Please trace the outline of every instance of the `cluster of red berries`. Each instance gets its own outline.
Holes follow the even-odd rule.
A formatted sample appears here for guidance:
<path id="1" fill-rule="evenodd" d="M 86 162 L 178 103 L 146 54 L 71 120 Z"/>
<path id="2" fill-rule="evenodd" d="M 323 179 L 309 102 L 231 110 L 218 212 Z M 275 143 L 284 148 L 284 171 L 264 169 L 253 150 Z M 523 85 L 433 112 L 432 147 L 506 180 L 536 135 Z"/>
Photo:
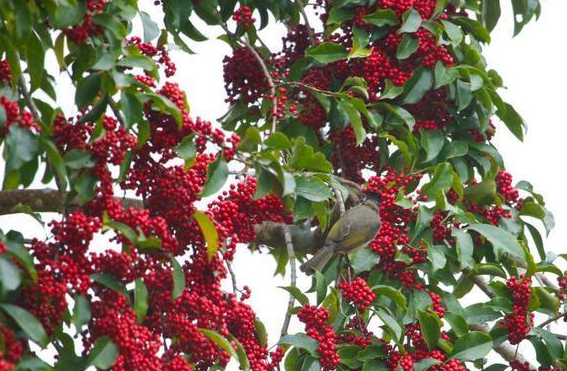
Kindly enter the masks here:
<path id="1" fill-rule="evenodd" d="M 418 281 L 418 277 L 415 270 L 408 269 L 408 264 L 402 261 L 396 259 L 397 252 L 410 242 L 408 225 L 416 216 L 414 209 L 406 209 L 396 204 L 397 195 L 400 191 L 405 192 L 406 187 L 412 182 L 419 181 L 423 175 L 409 175 L 402 173 L 397 173 L 391 169 L 386 168 L 383 175 L 371 177 L 368 182 L 367 190 L 375 193 L 380 196 L 380 215 L 381 225 L 377 235 L 374 240 L 370 243 L 369 248 L 377 252 L 380 256 L 378 267 L 388 274 L 391 277 L 397 278 L 405 287 L 419 290 L 424 288 L 423 284 Z"/>
<path id="2" fill-rule="evenodd" d="M 171 59 L 167 50 L 165 46 L 156 47 L 150 42 L 142 42 L 141 38 L 136 36 L 128 39 L 126 44 L 135 46 L 141 50 L 142 54 L 150 57 L 154 57 L 159 55 L 157 62 L 165 67 L 164 72 L 166 77 L 170 77 L 174 75 L 176 71 L 176 65 Z M 144 77 L 137 77 L 138 80 L 147 85 L 153 87 L 155 83 L 146 70 Z"/>
<path id="3" fill-rule="evenodd" d="M 100 14 L 106 4 L 106 0 L 86 0 L 86 12 L 85 12 L 81 23 L 70 28 L 63 30 L 64 33 L 70 41 L 78 45 L 85 44 L 89 37 L 95 37 L 101 35 L 104 31 L 103 27 L 95 23 L 93 19 L 94 15 Z"/>
<path id="4" fill-rule="evenodd" d="M 430 290 L 429 295 L 432 301 L 432 310 L 440 317 L 438 318 L 443 318 L 445 313 L 445 309 L 441 301 L 441 297 L 437 294 L 431 291 Z"/>
<path id="5" fill-rule="evenodd" d="M 11 68 L 8 62 L 4 59 L 5 60 L 0 60 L 0 82 L 3 82 L 7 84 L 10 84 L 12 79 Z"/>
<path id="6" fill-rule="evenodd" d="M 236 22 L 238 27 L 242 27 L 245 29 L 249 29 L 250 26 L 255 22 L 255 18 L 252 17 L 252 11 L 249 7 L 245 6 L 242 6 L 235 11 L 232 16 L 232 19 Z"/>
<path id="7" fill-rule="evenodd" d="M 329 314 L 325 308 L 319 308 L 305 304 L 300 310 L 297 315 L 300 321 L 305 324 L 306 334 L 319 342 L 318 351 L 320 356 L 319 360 L 323 370 L 335 370 L 340 363 L 340 359 L 337 353 L 336 346 L 336 335 L 333 329 L 333 326 L 328 324 Z"/>
<path id="8" fill-rule="evenodd" d="M 514 360 L 510 362 L 511 371 L 561 371 L 561 369 L 553 367 L 549 368 L 545 367 L 538 367 L 537 369 L 533 369 L 530 364 L 530 363 L 526 361 L 526 362 L 523 363 L 517 360 Z"/>
<path id="9" fill-rule="evenodd" d="M 247 47 L 241 47 L 234 50 L 232 56 L 226 56 L 223 61 L 225 88 L 228 97 L 227 102 L 233 104 L 239 101 L 247 103 L 252 103 L 265 95 L 268 88 L 268 82 L 260 64 L 253 53 Z"/>
<path id="10" fill-rule="evenodd" d="M 25 341 L 17 338 L 15 334 L 7 327 L 3 325 L 0 325 L 0 371 L 10 371 L 15 369 L 18 362 L 24 354 L 25 345 Z"/>
<path id="11" fill-rule="evenodd" d="M 564 301 L 567 296 L 567 275 L 564 275 L 557 278 L 559 288 L 556 294 L 559 300 Z M 564 318 L 565 321 L 567 318 Z M 1 252 L 1 247 L 0 250 Z"/>
<path id="12" fill-rule="evenodd" d="M 374 301 L 376 297 L 375 293 L 371 290 L 366 281 L 359 277 L 357 277 L 351 282 L 343 281 L 339 286 L 342 296 L 349 302 L 353 304 L 357 307 L 360 312 L 364 312 L 365 309 Z"/>
<path id="13" fill-rule="evenodd" d="M 366 138 L 364 142 L 357 146 L 356 136 L 353 128 L 350 126 L 342 131 L 336 131 L 330 134 L 329 138 L 333 144 L 333 151 L 331 155 L 331 160 L 338 174 L 347 179 L 360 183 L 364 181 L 363 174 L 363 170 L 376 170 L 379 166 L 378 138 L 374 136 Z"/>
<path id="14" fill-rule="evenodd" d="M 436 1 L 432 0 L 380 0 L 379 3 L 381 8 L 389 8 L 395 11 L 400 18 L 402 14 L 407 11 L 413 7 L 418 11 L 423 19 L 428 19 L 432 16 L 436 6 Z"/>
<path id="15" fill-rule="evenodd" d="M 39 125 L 35 122 L 33 116 L 30 112 L 23 110 L 19 109 L 18 103 L 10 100 L 5 96 L 0 96 L 0 106 L 4 111 L 6 116 L 2 130 L 0 133 L 0 137 L 4 137 L 8 132 L 10 127 L 15 124 L 21 127 L 37 132 L 41 130 Z"/>
<path id="16" fill-rule="evenodd" d="M 506 170 L 501 170 L 497 175 L 495 179 L 497 184 L 497 189 L 499 193 L 503 196 L 507 204 L 511 206 L 514 206 L 519 209 L 523 206 L 523 200 L 519 196 L 519 192 L 512 184 L 513 179 L 511 174 L 505 171 Z"/>
<path id="17" fill-rule="evenodd" d="M 504 320 L 501 324 L 501 327 L 509 331 L 508 339 L 512 345 L 518 344 L 525 339 L 530 330 L 533 325 L 533 313 L 529 312 L 528 308 L 532 294 L 531 285 L 531 278 L 521 275 L 519 280 L 517 277 L 512 277 L 507 280 L 506 284 L 511 293 L 513 304 L 513 313 L 507 314 Z"/>

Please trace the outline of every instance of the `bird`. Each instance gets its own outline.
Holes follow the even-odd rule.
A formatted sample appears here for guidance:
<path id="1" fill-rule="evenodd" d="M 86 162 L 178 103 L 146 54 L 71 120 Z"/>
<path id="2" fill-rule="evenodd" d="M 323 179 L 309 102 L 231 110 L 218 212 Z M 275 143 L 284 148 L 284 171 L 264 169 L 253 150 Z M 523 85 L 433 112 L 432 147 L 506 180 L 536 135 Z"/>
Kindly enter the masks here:
<path id="1" fill-rule="evenodd" d="M 349 254 L 356 251 L 361 248 L 367 246 L 374 238 L 378 232 L 380 226 L 379 211 L 379 196 L 373 193 L 367 193 L 359 204 L 347 210 L 332 226 L 326 237 L 323 247 L 315 253 L 313 257 L 300 266 L 300 270 L 310 276 L 315 271 L 322 271 L 329 260 L 336 254 Z"/>

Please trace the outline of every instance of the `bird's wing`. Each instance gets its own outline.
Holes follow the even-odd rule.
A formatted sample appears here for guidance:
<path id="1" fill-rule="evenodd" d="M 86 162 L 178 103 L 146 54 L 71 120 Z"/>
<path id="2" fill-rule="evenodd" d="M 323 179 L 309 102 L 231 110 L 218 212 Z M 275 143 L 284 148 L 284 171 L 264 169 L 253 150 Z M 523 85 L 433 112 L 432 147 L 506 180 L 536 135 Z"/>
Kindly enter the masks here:
<path id="1" fill-rule="evenodd" d="M 362 204 L 348 210 L 343 216 L 332 228 L 329 234 L 329 239 L 336 243 L 336 251 L 348 251 L 367 243 L 375 236 L 379 226 L 378 214 L 368 206 Z M 353 218 L 350 214 L 354 214 L 357 216 Z"/>

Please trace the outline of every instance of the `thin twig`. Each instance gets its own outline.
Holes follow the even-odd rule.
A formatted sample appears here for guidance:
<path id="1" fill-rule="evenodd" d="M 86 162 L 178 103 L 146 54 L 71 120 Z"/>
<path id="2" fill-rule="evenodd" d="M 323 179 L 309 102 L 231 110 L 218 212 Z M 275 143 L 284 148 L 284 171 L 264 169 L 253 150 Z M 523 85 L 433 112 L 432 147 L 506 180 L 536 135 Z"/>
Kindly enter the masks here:
<path id="1" fill-rule="evenodd" d="M 536 327 L 542 328 L 549 324 L 550 324 L 565 317 L 565 315 L 564 313 L 557 316 L 550 318 L 539 325 Z"/>
<path id="2" fill-rule="evenodd" d="M 284 237 L 289 259 L 290 265 L 290 283 L 291 287 L 297 287 L 296 259 L 293 244 L 291 235 L 288 228 L 285 228 L 284 233 Z M 286 335 L 288 331 L 291 319 L 291 311 L 295 302 L 294 296 L 290 292 L 289 299 L 286 314 L 282 328 L 281 333 L 282 337 Z"/>
<path id="3" fill-rule="evenodd" d="M 27 85 L 22 75 L 18 81 L 18 86 L 21 93 L 24 98 L 26 105 L 31 112 L 33 116 L 35 121 L 38 122 L 40 121 L 39 111 L 32 98 L 28 89 L 27 90 Z"/>
<path id="4" fill-rule="evenodd" d="M 234 294 L 236 295 L 238 291 L 237 281 L 236 280 L 236 276 L 233 270 L 231 261 L 225 260 L 231 279 L 233 291 Z"/>
<path id="5" fill-rule="evenodd" d="M 302 3 L 301 0 L 295 0 L 295 2 L 299 10 L 299 11 L 303 18 L 306 26 L 308 35 L 311 45 L 314 45 L 316 40 L 308 18 L 308 16 Z"/>

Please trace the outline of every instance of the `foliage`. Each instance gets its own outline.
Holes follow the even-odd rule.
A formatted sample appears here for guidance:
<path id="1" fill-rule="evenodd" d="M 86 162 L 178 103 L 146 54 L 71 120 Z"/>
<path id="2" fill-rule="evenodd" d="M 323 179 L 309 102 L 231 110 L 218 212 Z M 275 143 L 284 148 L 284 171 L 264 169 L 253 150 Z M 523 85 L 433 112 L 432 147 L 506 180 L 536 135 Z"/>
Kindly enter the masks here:
<path id="1" fill-rule="evenodd" d="M 15 230 L 0 234 L 0 370 L 181 370 L 224 369 L 231 358 L 244 370 L 320 370 L 505 370 L 557 370 L 567 368 L 565 336 L 551 332 L 545 325 L 563 318 L 567 279 L 554 262 L 558 257 L 545 251 L 539 229 L 530 223 L 535 217 L 548 234 L 555 223 L 542 198 L 526 180 L 515 184 L 491 138 L 505 127 L 522 141 L 526 125 L 518 112 L 498 95 L 504 83 L 496 71 L 489 69 L 481 53 L 500 17 L 500 0 L 339 0 L 310 3 L 300 0 L 158 0 L 152 7 L 135 0 L 8 0 L 0 2 L 0 129 L 5 165 L 2 193 L 18 190 L 24 193 L 40 182 L 57 190 L 44 200 L 24 199 L 8 208 L 0 202 L 2 213 L 27 213 L 42 221 L 41 211 L 56 211 L 63 216 L 47 224 L 52 236 L 45 241 L 29 240 Z M 283 238 L 293 230 L 314 244 L 338 218 L 344 205 L 349 208 L 368 190 L 380 195 L 380 230 L 372 242 L 346 260 L 337 257 L 313 277 L 314 302 L 293 284 L 284 288 L 302 306 L 288 308 L 305 326 L 305 333 L 283 334 L 271 352 L 264 326 L 246 302 L 250 290 L 235 286 L 232 293 L 221 290 L 221 283 L 230 273 L 230 264 L 239 249 L 269 243 L 280 274 L 314 251 L 300 245 L 302 238 Z M 222 130 L 203 120 L 191 118 L 189 105 L 174 79 L 176 68 L 168 53 L 174 47 L 191 54 L 191 44 L 208 39 L 195 27 L 199 18 L 233 48 L 223 67 L 229 111 L 219 120 Z M 512 0 L 516 34 L 541 13 L 539 0 Z M 257 32 L 275 22 L 289 26 L 281 51 L 269 51 Z M 74 115 L 58 105 L 62 79 L 69 79 L 74 89 Z M 530 346 L 537 352 L 537 366 L 524 362 L 511 345 Z M 261 240 L 262 229 L 275 225 L 286 230 L 275 244 Z M 30 343 L 56 351 L 55 360 L 43 359 L 43 352 L 31 352 Z M 507 365 L 487 361 L 492 350 L 501 354 Z M 138 198 L 126 200 L 118 196 L 122 191 Z M 141 24 L 142 35 L 134 35 L 135 24 Z M 52 55 L 58 63 L 54 69 L 48 63 Z"/>

